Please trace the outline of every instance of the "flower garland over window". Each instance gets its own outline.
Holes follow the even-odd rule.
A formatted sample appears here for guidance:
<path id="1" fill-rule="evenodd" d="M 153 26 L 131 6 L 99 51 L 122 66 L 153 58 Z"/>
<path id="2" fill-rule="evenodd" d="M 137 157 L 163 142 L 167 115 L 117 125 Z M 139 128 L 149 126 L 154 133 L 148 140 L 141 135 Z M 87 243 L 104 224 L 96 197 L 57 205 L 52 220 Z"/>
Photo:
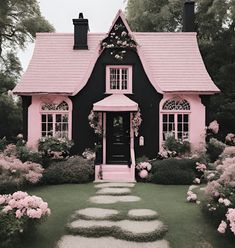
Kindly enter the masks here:
<path id="1" fill-rule="evenodd" d="M 140 109 L 138 109 L 138 111 L 134 113 L 133 113 L 131 122 L 132 126 L 133 129 L 136 137 L 138 136 L 139 127 L 141 126 L 142 121 L 141 112 L 140 114 Z"/>
<path id="2" fill-rule="evenodd" d="M 123 60 L 124 57 L 127 51 L 127 49 L 133 49 L 135 50 L 137 45 L 133 38 L 130 35 L 127 30 L 125 26 L 121 21 L 120 23 L 116 23 L 106 39 L 105 38 L 101 44 L 101 50 L 106 49 L 104 48 L 110 49 L 110 54 L 114 56 L 115 59 L 119 60 Z"/>
<path id="3" fill-rule="evenodd" d="M 92 110 L 91 111 L 88 117 L 90 127 L 93 128 L 95 133 L 99 135 L 103 134 L 102 133 L 102 126 L 101 122 L 100 115 L 99 113 Z"/>

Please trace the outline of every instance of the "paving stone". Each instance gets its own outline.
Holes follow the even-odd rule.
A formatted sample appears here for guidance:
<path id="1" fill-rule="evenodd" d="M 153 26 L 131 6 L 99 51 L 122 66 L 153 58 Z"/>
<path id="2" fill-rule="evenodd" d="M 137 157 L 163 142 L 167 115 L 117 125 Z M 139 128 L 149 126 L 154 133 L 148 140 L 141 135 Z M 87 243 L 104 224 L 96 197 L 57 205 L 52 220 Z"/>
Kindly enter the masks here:
<path id="1" fill-rule="evenodd" d="M 112 188 L 114 187 L 119 188 L 123 187 L 127 188 L 131 188 L 135 186 L 135 183 L 130 183 L 118 182 L 115 182 L 111 183 L 101 183 L 97 184 L 99 183 L 95 184 L 95 186 L 93 187 L 98 188 L 103 188 L 112 187 Z"/>
<path id="2" fill-rule="evenodd" d="M 170 248 L 168 241 L 164 240 L 159 240 L 152 242 L 143 242 L 145 243 L 137 242 L 133 242 L 122 240 L 116 239 L 111 237 L 93 238 L 88 238 L 80 236 L 67 235 L 62 237 L 60 241 L 58 243 L 58 248 Z"/>
<path id="3" fill-rule="evenodd" d="M 89 198 L 89 201 L 96 204 L 110 204 L 120 202 L 133 202 L 140 201 L 141 199 L 140 197 L 136 196 L 129 195 L 127 196 L 120 196 L 104 195 L 96 195 L 98 196 L 93 196 Z"/>
<path id="4" fill-rule="evenodd" d="M 134 217 L 138 218 L 143 217 L 149 218 L 148 217 L 150 218 L 151 217 L 158 217 L 158 213 L 155 211 L 148 209 L 132 209 L 128 211 L 128 216 L 130 217 Z"/>
<path id="5" fill-rule="evenodd" d="M 96 192 L 96 194 L 107 195 L 127 195 L 131 193 L 131 190 L 128 188 L 114 188 L 109 187 L 105 188 L 102 188 Z"/>
<path id="6" fill-rule="evenodd" d="M 112 209 L 95 208 L 87 208 L 83 209 L 76 211 L 76 213 L 82 215 L 86 217 L 92 218 L 99 219 L 107 218 L 118 214 L 119 212 L 119 211 Z"/>
<path id="7" fill-rule="evenodd" d="M 135 235 L 138 234 L 146 234 L 158 231 L 159 232 L 164 229 L 164 224 L 160 221 L 159 220 L 147 221 L 135 221 L 131 220 L 113 221 L 107 221 L 103 220 L 99 221 L 95 220 L 84 220 L 81 219 L 74 221 L 71 223 L 71 227 L 80 229 L 78 228 L 84 229 L 95 228 L 99 229 L 100 228 L 108 228 L 112 229 L 114 227 L 118 227 L 124 232 L 126 231 L 131 233 Z"/>

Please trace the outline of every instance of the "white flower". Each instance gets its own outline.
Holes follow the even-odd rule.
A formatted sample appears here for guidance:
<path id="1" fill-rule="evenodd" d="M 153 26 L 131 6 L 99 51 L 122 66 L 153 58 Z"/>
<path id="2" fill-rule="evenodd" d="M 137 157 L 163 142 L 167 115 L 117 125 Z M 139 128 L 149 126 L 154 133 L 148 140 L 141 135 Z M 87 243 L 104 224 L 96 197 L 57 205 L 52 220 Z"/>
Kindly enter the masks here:
<path id="1" fill-rule="evenodd" d="M 223 202 L 225 206 L 227 206 L 231 205 L 231 201 L 227 199 L 223 199 L 225 200 Z"/>
<path id="2" fill-rule="evenodd" d="M 197 184 L 200 184 L 200 179 L 199 178 L 195 178 L 193 182 Z"/>
<path id="3" fill-rule="evenodd" d="M 223 204 L 224 203 L 224 199 L 223 198 L 219 198 L 218 201 L 219 203 Z"/>

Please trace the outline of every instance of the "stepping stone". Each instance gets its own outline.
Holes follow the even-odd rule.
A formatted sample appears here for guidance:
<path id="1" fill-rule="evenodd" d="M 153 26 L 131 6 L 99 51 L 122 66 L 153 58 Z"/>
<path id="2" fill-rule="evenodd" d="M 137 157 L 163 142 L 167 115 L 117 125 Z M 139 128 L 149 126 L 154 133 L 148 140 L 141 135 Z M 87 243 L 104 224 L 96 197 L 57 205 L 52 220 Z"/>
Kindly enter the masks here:
<path id="1" fill-rule="evenodd" d="M 148 209 L 132 209 L 128 211 L 128 216 L 131 218 L 143 219 L 145 218 L 149 219 L 147 218 L 156 218 L 158 217 L 158 213 L 155 211 Z"/>
<path id="2" fill-rule="evenodd" d="M 75 221 L 74 221 L 70 224 L 72 228 L 79 229 L 88 229 L 93 228 L 97 229 L 102 228 L 108 228 L 112 229 L 114 227 L 118 227 L 124 232 L 129 232 L 133 234 L 146 234 L 151 233 L 156 231 L 160 231 L 164 228 L 164 224 L 160 221 L 159 220 L 147 221 L 137 221 L 127 220 L 117 221 L 113 221 L 99 220 L 101 221 L 93 220 L 84 220 L 80 219 Z"/>
<path id="3" fill-rule="evenodd" d="M 131 196 L 133 195 L 127 196 L 120 196 L 104 195 L 97 195 L 99 196 L 94 196 L 89 198 L 89 201 L 96 204 L 110 204 L 120 202 L 133 202 L 140 201 L 141 199 L 140 197 L 136 196 Z"/>
<path id="4" fill-rule="evenodd" d="M 83 209 L 76 211 L 76 215 L 77 214 L 90 218 L 98 219 L 102 219 L 106 218 L 111 217 L 118 214 L 119 212 L 119 211 L 112 209 L 93 208 L 86 208 L 84 209 Z"/>
<path id="5" fill-rule="evenodd" d="M 58 248 L 125 248 L 170 248 L 168 241 L 164 240 L 159 240 L 152 242 L 143 242 L 145 243 L 137 242 L 133 242 L 122 240 L 116 239 L 112 237 L 92 238 L 88 238 L 80 236 L 67 235 L 62 237 L 58 244 Z"/>
<path id="6" fill-rule="evenodd" d="M 117 188 L 121 188 L 123 187 L 127 188 L 131 188 L 135 186 L 135 184 L 133 183 L 126 183 L 118 182 L 114 183 L 115 182 L 111 183 L 103 183 L 97 184 L 93 187 L 98 188 L 105 188 L 110 187 L 115 188 L 113 187 Z"/>
<path id="7" fill-rule="evenodd" d="M 112 188 L 106 187 L 108 188 L 102 188 L 96 192 L 96 194 L 105 195 L 127 195 L 131 193 L 131 190 L 128 188 Z"/>

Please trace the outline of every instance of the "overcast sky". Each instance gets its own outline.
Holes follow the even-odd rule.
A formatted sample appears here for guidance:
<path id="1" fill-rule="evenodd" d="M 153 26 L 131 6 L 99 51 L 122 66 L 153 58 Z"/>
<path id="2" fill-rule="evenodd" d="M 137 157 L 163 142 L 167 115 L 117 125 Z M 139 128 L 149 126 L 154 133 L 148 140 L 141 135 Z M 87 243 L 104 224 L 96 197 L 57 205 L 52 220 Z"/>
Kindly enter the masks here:
<path id="1" fill-rule="evenodd" d="M 126 2 L 125 0 L 39 0 L 40 7 L 42 14 L 55 28 L 57 32 L 73 32 L 73 28 L 72 19 L 78 17 L 79 12 L 83 12 L 85 18 L 89 18 L 89 26 L 91 32 L 108 32 L 109 29 L 116 14 L 119 9 L 125 10 Z M 33 49 L 33 44 L 28 46 L 26 50 L 20 53 L 20 57 L 24 70 L 26 69 L 32 55 Z"/>

